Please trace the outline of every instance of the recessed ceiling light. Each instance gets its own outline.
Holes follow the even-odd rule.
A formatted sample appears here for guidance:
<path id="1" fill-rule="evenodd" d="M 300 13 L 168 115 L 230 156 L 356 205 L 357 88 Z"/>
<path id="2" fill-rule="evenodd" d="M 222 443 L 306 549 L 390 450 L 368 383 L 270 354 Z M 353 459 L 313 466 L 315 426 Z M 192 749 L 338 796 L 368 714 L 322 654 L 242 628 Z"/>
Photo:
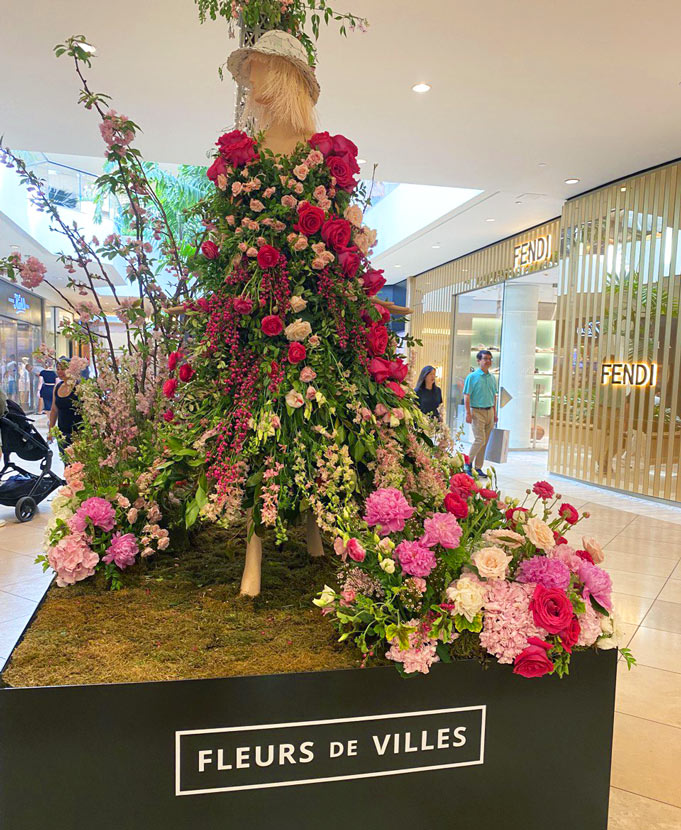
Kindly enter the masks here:
<path id="1" fill-rule="evenodd" d="M 493 218 L 488 218 L 484 221 L 489 222 L 493 222 L 496 220 Z"/>
<path id="2" fill-rule="evenodd" d="M 412 86 L 412 91 L 422 94 L 427 92 L 431 90 L 431 85 L 426 83 L 418 83 Z"/>
<path id="3" fill-rule="evenodd" d="M 396 264 L 392 267 L 396 268 L 400 268 L 403 267 L 399 264 Z"/>
<path id="4" fill-rule="evenodd" d="M 358 164 L 361 165 L 366 163 L 366 160 L 361 158 L 358 158 L 357 161 Z"/>
<path id="5" fill-rule="evenodd" d="M 524 203 L 520 200 L 517 200 L 516 199 L 515 204 L 521 204 Z"/>
<path id="6" fill-rule="evenodd" d="M 547 163 L 541 162 L 543 163 L 538 163 L 538 167 L 542 168 L 547 167 Z"/>
<path id="7" fill-rule="evenodd" d="M 440 244 L 433 244 L 431 248 L 438 249 L 441 247 Z"/>
<path id="8" fill-rule="evenodd" d="M 568 178 L 566 179 L 565 180 L 565 184 L 574 184 L 579 183 L 580 179 L 578 178 Z"/>

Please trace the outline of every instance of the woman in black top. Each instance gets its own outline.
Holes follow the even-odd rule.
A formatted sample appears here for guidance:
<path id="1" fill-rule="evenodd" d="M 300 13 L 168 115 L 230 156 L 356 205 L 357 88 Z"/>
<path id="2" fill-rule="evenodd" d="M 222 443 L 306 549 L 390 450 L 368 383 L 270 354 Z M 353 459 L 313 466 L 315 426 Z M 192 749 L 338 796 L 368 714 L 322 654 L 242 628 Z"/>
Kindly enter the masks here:
<path id="1" fill-rule="evenodd" d="M 61 361 L 57 365 L 57 375 L 59 379 L 55 389 L 50 415 L 50 429 L 57 425 L 62 437 L 58 444 L 62 452 L 72 443 L 73 431 L 80 423 L 82 419 L 80 413 L 76 408 L 76 382 L 66 374 L 67 364 Z"/>
<path id="2" fill-rule="evenodd" d="M 54 389 L 56 384 L 57 376 L 54 370 L 45 368 L 39 373 L 40 383 L 38 391 L 40 398 L 39 414 L 50 411 L 52 407 Z"/>
<path id="3" fill-rule="evenodd" d="M 439 420 L 441 416 L 439 410 L 442 403 L 442 394 L 440 388 L 435 384 L 436 376 L 435 367 L 428 365 L 421 370 L 415 389 L 418 399 L 419 407 L 423 413 L 433 416 Z"/>

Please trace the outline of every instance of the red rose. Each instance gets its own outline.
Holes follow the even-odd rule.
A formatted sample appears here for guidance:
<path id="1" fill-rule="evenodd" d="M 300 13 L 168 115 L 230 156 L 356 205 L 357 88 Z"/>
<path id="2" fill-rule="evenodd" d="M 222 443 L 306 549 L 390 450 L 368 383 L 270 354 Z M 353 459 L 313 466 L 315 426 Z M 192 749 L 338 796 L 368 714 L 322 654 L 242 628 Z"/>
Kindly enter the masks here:
<path id="1" fill-rule="evenodd" d="M 404 398 L 406 393 L 403 387 L 399 384 L 393 381 L 387 381 L 385 385 L 399 398 Z"/>
<path id="2" fill-rule="evenodd" d="M 567 628 L 559 634 L 560 639 L 564 649 L 569 653 L 572 654 L 572 649 L 576 644 L 579 638 L 581 631 L 581 627 L 577 617 L 573 617 Z"/>
<path id="3" fill-rule="evenodd" d="M 498 493 L 494 490 L 483 488 L 478 489 L 478 493 L 483 499 L 490 500 L 498 498 Z"/>
<path id="4" fill-rule="evenodd" d="M 334 140 L 327 131 L 324 131 L 314 134 L 308 141 L 309 146 L 320 151 L 324 156 L 328 156 L 334 149 Z"/>
<path id="5" fill-rule="evenodd" d="M 193 376 L 195 372 L 189 363 L 184 363 L 180 368 L 178 373 L 180 381 L 186 382 L 190 381 Z"/>
<path id="6" fill-rule="evenodd" d="M 450 492 L 446 494 L 444 501 L 444 506 L 447 511 L 452 514 L 458 519 L 463 519 L 467 517 L 469 510 L 466 500 L 456 493 Z"/>
<path id="7" fill-rule="evenodd" d="M 305 360 L 307 354 L 305 346 L 301 343 L 297 342 L 291 342 L 289 345 L 287 358 L 289 363 L 296 364 Z"/>
<path id="8" fill-rule="evenodd" d="M 227 166 L 224 160 L 221 156 L 218 156 L 207 170 L 207 176 L 214 184 L 217 180 L 218 175 L 226 175 Z"/>
<path id="9" fill-rule="evenodd" d="M 175 351 L 170 354 L 168 358 L 168 370 L 173 371 L 183 356 L 182 351 Z"/>
<path id="10" fill-rule="evenodd" d="M 336 179 L 337 186 L 351 193 L 356 186 L 356 182 L 353 176 L 353 171 L 350 164 L 346 158 L 334 155 L 326 158 L 326 163 L 332 176 Z"/>
<path id="11" fill-rule="evenodd" d="M 347 248 L 350 242 L 352 233 L 352 226 L 347 220 L 339 218 L 329 219 L 322 225 L 321 232 L 322 239 L 335 251 L 339 251 Z"/>
<path id="12" fill-rule="evenodd" d="M 391 362 L 380 357 L 374 357 L 369 364 L 369 371 L 371 375 L 376 382 L 381 383 L 385 381 L 391 377 Z"/>
<path id="13" fill-rule="evenodd" d="M 278 315 L 268 315 L 261 320 L 261 330 L 268 336 L 278 336 L 283 330 L 283 322 Z"/>
<path id="14" fill-rule="evenodd" d="M 234 299 L 233 306 L 236 312 L 243 315 L 250 314 L 253 308 L 253 300 L 249 297 L 245 297 L 241 296 Z"/>
<path id="15" fill-rule="evenodd" d="M 178 381 L 175 379 L 167 379 L 163 385 L 162 390 L 164 396 L 169 399 L 174 397 L 178 386 Z"/>
<path id="16" fill-rule="evenodd" d="M 171 422 L 174 418 L 174 413 L 172 409 L 166 409 L 162 414 L 163 419 L 167 422 Z"/>
<path id="17" fill-rule="evenodd" d="M 213 242 L 209 240 L 205 240 L 201 246 L 201 251 L 206 258 L 211 260 L 216 259 L 219 255 L 219 249 L 217 245 Z"/>
<path id="18" fill-rule="evenodd" d="M 588 562 L 591 564 L 596 565 L 595 561 L 591 555 L 585 550 L 576 550 L 576 555 L 583 560 Z"/>
<path id="19" fill-rule="evenodd" d="M 197 304 L 203 312 L 210 312 L 210 306 L 209 302 L 206 298 L 202 297 L 197 300 Z"/>
<path id="20" fill-rule="evenodd" d="M 551 484 L 545 481 L 537 481 L 533 486 L 533 492 L 538 496 L 543 499 L 547 500 L 552 498 L 555 494 L 555 490 Z"/>
<path id="21" fill-rule="evenodd" d="M 269 245 L 265 244 L 259 250 L 257 256 L 257 261 L 260 268 L 265 269 L 274 267 L 279 261 L 280 255 L 278 250 Z"/>
<path id="22" fill-rule="evenodd" d="M 354 162 L 358 154 L 358 147 L 349 139 L 341 135 L 336 135 L 332 137 L 333 150 L 334 154 L 345 158 Z M 356 172 L 360 172 L 358 167 Z"/>
<path id="23" fill-rule="evenodd" d="M 568 524 L 573 525 L 577 523 L 579 519 L 579 515 L 577 510 L 573 506 L 568 503 L 562 503 L 559 509 L 559 514 Z"/>
<path id="24" fill-rule="evenodd" d="M 346 248 L 338 252 L 338 261 L 346 277 L 351 278 L 355 276 L 360 266 L 360 258 L 357 247 L 351 246 L 353 247 Z"/>
<path id="25" fill-rule="evenodd" d="M 216 143 L 223 158 L 234 166 L 243 166 L 258 156 L 255 150 L 255 141 L 244 132 L 238 130 L 234 130 L 221 136 Z"/>
<path id="26" fill-rule="evenodd" d="M 381 315 L 381 322 L 385 324 L 390 323 L 391 316 L 391 312 L 383 306 L 375 306 Z"/>
<path id="27" fill-rule="evenodd" d="M 551 648 L 551 644 L 541 640 L 536 637 L 528 637 L 528 646 L 515 658 L 513 672 L 519 675 L 529 678 L 542 676 L 553 671 L 554 665 L 548 657 L 547 653 Z"/>
<path id="28" fill-rule="evenodd" d="M 475 492 L 478 488 L 475 482 L 471 477 L 464 473 L 457 473 L 450 478 L 450 488 L 453 490 L 457 489 L 464 491 L 469 494 Z"/>
<path id="29" fill-rule="evenodd" d="M 559 589 L 549 589 L 538 583 L 535 588 L 529 607 L 532 612 L 535 625 L 546 630 L 550 633 L 556 634 L 567 628 L 571 621 L 574 613 L 571 603 L 564 591 Z"/>
<path id="30" fill-rule="evenodd" d="M 298 221 L 292 229 L 307 236 L 311 236 L 319 231 L 324 223 L 325 219 L 325 213 L 321 208 L 311 205 L 307 202 L 301 202 L 298 207 Z"/>
<path id="31" fill-rule="evenodd" d="M 372 269 L 362 275 L 362 279 L 365 291 L 368 296 L 374 296 L 382 289 L 386 282 L 383 270 L 376 270 Z"/>
<path id="32" fill-rule="evenodd" d="M 367 342 L 372 353 L 377 356 L 384 354 L 388 344 L 389 336 L 387 328 L 382 323 L 373 323 L 368 330 L 367 335 Z"/>
<path id="33" fill-rule="evenodd" d="M 400 382 L 404 381 L 408 373 L 409 369 L 408 365 L 404 363 L 401 359 L 398 359 L 390 362 L 391 370 L 391 378 Z"/>

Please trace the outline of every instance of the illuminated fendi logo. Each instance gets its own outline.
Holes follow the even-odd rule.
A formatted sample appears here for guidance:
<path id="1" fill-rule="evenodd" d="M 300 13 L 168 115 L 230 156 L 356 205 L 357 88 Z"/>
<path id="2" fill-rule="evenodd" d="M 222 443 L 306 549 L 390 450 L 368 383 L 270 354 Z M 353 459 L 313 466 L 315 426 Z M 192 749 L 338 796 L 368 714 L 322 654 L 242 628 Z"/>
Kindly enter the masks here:
<path id="1" fill-rule="evenodd" d="M 610 363 L 603 363 L 601 367 L 601 384 L 606 385 L 620 386 L 653 387 L 657 384 L 658 364 L 652 363 L 638 362 L 634 363 L 622 362 L 614 362 Z"/>
<path id="2" fill-rule="evenodd" d="M 514 269 L 527 267 L 548 260 L 552 252 L 552 238 L 550 234 L 546 234 L 522 243 L 514 247 Z"/>

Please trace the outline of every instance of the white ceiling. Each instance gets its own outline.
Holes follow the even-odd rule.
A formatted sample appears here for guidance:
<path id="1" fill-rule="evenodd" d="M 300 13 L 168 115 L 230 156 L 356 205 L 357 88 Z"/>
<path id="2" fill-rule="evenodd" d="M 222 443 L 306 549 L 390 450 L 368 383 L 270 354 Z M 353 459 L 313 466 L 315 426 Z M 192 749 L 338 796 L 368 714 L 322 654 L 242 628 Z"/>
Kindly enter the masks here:
<path id="1" fill-rule="evenodd" d="M 681 63 L 678 45 L 681 5 L 677 0 L 574 0 L 570 3 L 440 0 L 336 0 L 335 5 L 369 17 L 369 33 L 342 38 L 327 30 L 319 43 L 320 121 L 323 128 L 352 137 L 381 180 L 480 188 L 482 195 L 377 259 L 393 282 L 558 215 L 565 197 L 681 155 Z M 121 0 L 113 6 L 102 2 L 27 0 L 4 4 L 0 34 L 0 130 L 11 147 L 83 155 L 100 155 L 101 146 L 95 117 L 76 106 L 78 83 L 67 60 L 52 57 L 52 45 L 72 33 L 85 33 L 99 54 L 88 77 L 94 89 L 113 94 L 115 108 L 140 123 L 145 131 L 138 144 L 146 156 L 157 161 L 203 163 L 216 135 L 232 122 L 233 86 L 219 81 L 215 70 L 234 46 L 222 23 L 199 24 L 192 0 L 164 0 L 164 4 Z M 432 84 L 432 92 L 419 96 L 410 87 L 421 80 Z M 580 177 L 579 185 L 564 185 L 565 177 Z"/>

